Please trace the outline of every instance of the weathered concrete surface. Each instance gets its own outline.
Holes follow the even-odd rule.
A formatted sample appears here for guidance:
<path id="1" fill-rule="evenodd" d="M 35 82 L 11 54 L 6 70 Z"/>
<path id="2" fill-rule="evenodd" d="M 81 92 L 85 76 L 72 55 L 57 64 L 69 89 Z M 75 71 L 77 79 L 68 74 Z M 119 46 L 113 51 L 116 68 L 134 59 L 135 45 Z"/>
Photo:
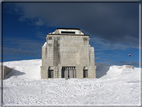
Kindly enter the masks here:
<path id="1" fill-rule="evenodd" d="M 118 69 L 122 69 L 124 67 L 121 66 L 119 67 L 118 68 Z"/>
<path id="2" fill-rule="evenodd" d="M 53 78 L 68 78 L 83 78 L 84 68 L 87 68 L 86 74 L 87 74 L 85 78 L 96 78 L 96 68 L 94 60 L 94 47 L 91 47 L 89 44 L 89 35 L 86 35 L 78 29 L 58 29 L 53 32 L 47 35 L 45 44 L 42 47 L 42 58 L 41 75 L 41 79 L 48 79 L 49 77 L 49 72 L 51 67 L 54 71 L 52 79 Z M 62 68 L 64 67 L 68 69 L 64 71 L 66 76 L 63 76 Z M 76 68 L 73 68 L 74 67 Z"/>
<path id="3" fill-rule="evenodd" d="M 126 68 L 132 68 L 133 70 L 134 67 L 130 65 L 125 65 Z"/>
<path id="4" fill-rule="evenodd" d="M 0 66 L 0 79 L 3 80 L 7 74 L 11 72 L 12 69 L 6 66 Z M 3 72 L 3 77 L 2 74 L 2 70 Z"/>

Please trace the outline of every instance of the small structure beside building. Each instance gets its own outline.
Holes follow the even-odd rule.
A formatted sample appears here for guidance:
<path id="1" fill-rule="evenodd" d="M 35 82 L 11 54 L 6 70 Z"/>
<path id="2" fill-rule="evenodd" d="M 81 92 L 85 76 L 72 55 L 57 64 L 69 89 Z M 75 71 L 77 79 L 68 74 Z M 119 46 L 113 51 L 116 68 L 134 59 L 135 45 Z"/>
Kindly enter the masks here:
<path id="1" fill-rule="evenodd" d="M 11 72 L 12 69 L 6 66 L 0 66 L 0 76 L 1 74 L 0 79 L 3 80 L 7 74 Z M 3 70 L 3 74 L 2 76 L 2 72 Z"/>
<path id="2" fill-rule="evenodd" d="M 42 47 L 42 58 L 41 75 L 41 79 L 56 78 L 68 78 L 66 79 L 73 78 L 96 78 L 96 68 L 94 58 L 94 47 L 91 47 L 89 44 L 89 35 L 86 35 L 78 29 L 61 28 L 57 28 L 54 32 L 47 34 L 46 41 Z"/>

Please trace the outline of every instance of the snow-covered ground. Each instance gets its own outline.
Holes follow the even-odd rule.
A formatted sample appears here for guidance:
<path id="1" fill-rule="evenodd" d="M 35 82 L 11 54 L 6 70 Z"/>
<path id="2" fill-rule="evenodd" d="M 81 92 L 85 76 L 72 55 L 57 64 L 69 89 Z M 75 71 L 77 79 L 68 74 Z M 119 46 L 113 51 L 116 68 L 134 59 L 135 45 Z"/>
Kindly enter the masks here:
<path id="1" fill-rule="evenodd" d="M 125 66 L 122 66 L 122 69 L 118 69 L 118 66 L 110 66 L 109 70 L 106 66 L 104 68 L 102 65 L 100 71 L 97 71 L 99 75 L 107 69 L 109 71 L 103 77 L 94 79 L 70 79 L 66 80 L 62 78 L 56 79 L 50 79 L 46 80 L 40 79 L 40 69 L 41 61 L 42 60 L 38 59 L 36 60 L 26 60 L 18 61 L 4 62 L 3 64 L 11 68 L 13 68 L 12 72 L 7 75 L 5 80 L 3 82 L 3 99 L 4 105 L 39 105 L 37 106 L 46 105 L 58 106 L 60 105 L 64 106 L 75 105 L 85 105 L 83 106 L 92 105 L 92 106 L 99 105 L 103 106 L 110 105 L 108 106 L 119 105 L 123 105 L 121 106 L 130 105 L 132 106 L 137 105 L 137 106 L 141 105 L 141 78 L 140 80 L 141 69 L 139 68 L 129 69 L 131 68 L 125 68 Z"/>

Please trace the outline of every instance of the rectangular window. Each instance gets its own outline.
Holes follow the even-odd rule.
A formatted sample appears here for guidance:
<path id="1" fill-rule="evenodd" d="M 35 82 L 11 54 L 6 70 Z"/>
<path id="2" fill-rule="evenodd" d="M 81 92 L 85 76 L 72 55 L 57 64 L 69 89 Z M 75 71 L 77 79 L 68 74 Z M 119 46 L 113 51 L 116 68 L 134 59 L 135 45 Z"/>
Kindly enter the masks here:
<path id="1" fill-rule="evenodd" d="M 66 34 L 75 34 L 75 32 L 63 31 L 61 31 L 61 33 Z"/>
<path id="2" fill-rule="evenodd" d="M 50 40 L 52 40 L 52 37 L 47 38 Z"/>

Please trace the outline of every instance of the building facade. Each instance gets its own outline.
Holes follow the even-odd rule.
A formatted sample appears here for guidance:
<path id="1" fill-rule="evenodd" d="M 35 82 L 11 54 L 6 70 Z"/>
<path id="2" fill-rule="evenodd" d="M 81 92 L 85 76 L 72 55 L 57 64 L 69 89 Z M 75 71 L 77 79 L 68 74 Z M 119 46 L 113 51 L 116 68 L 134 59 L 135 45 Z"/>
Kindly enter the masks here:
<path id="1" fill-rule="evenodd" d="M 86 35 L 78 29 L 57 28 L 54 32 L 47 34 L 46 41 L 42 47 L 42 58 L 41 75 L 41 79 L 56 78 L 96 78 L 96 68 L 94 60 L 94 47 L 91 47 L 89 44 L 89 35 Z"/>

